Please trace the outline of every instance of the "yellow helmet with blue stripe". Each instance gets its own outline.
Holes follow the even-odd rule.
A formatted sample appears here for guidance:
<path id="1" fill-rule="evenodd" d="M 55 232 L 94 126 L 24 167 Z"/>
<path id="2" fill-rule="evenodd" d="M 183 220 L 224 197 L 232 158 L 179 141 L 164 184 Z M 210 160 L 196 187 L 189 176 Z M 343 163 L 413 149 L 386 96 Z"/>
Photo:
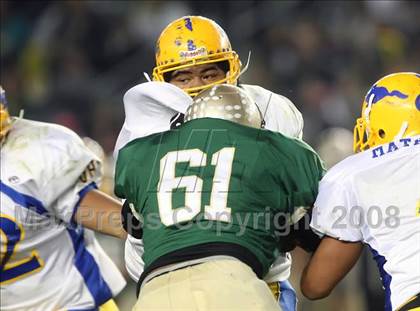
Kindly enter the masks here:
<path id="1" fill-rule="evenodd" d="M 225 78 L 209 85 L 186 89 L 185 91 L 193 97 L 202 90 L 214 85 L 224 83 L 235 84 L 241 72 L 241 63 L 237 54 L 232 48 L 229 39 L 224 31 L 217 23 L 210 19 L 199 16 L 184 16 L 170 23 L 162 32 L 156 44 L 156 66 L 153 71 L 153 80 L 158 81 L 165 81 L 165 74 L 177 70 L 193 66 L 198 65 L 220 62 L 227 62 L 227 74 Z"/>
<path id="2" fill-rule="evenodd" d="M 0 88 L 0 138 L 3 138 L 6 134 L 10 127 L 11 123 L 10 115 L 9 115 L 6 97 L 5 92 L 1 85 Z"/>
<path id="3" fill-rule="evenodd" d="M 393 141 L 396 138 L 400 138 L 412 136 L 420 134 L 420 74 L 407 72 L 387 75 L 375 83 L 368 92 L 363 103 L 362 112 L 361 117 L 357 119 L 354 131 L 354 151 L 359 152 L 383 144 Z"/>

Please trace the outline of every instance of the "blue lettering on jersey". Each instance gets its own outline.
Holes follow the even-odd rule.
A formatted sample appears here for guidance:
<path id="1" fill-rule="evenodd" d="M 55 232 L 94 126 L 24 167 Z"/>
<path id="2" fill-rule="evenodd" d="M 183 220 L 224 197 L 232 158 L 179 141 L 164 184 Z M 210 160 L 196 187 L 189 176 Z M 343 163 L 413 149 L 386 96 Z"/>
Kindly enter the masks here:
<path id="1" fill-rule="evenodd" d="M 388 147 L 386 150 L 386 145 L 379 146 L 373 149 L 372 150 L 372 158 L 377 158 L 389 153 L 391 153 L 400 149 L 400 148 L 412 146 L 420 144 L 420 138 L 418 138 L 413 142 L 411 138 L 403 138 L 398 141 L 403 144 L 398 146 L 395 142 L 390 142 L 387 147 Z"/>
<path id="2" fill-rule="evenodd" d="M 409 142 L 411 142 L 411 138 L 402 138 L 404 139 L 400 139 L 400 142 L 404 143 L 403 147 L 407 147 L 409 146 Z"/>
<path id="3" fill-rule="evenodd" d="M 366 96 L 367 101 L 373 93 L 374 97 L 372 104 L 374 104 L 379 101 L 386 97 L 391 96 L 395 96 L 402 99 L 405 99 L 409 96 L 396 90 L 392 90 L 391 92 L 386 88 L 381 86 L 379 87 L 375 85 L 370 89 L 370 90 Z"/>
<path id="4" fill-rule="evenodd" d="M 190 18 L 186 18 L 184 19 L 185 23 L 185 26 L 188 30 L 193 31 L 192 23 Z"/>
<path id="5" fill-rule="evenodd" d="M 390 142 L 392 143 L 389 143 L 388 148 L 388 152 L 386 153 L 390 153 L 399 149 L 394 142 Z"/>
<path id="6" fill-rule="evenodd" d="M 380 147 L 375 148 L 372 150 L 373 154 L 372 158 L 376 158 L 384 155 L 385 154 L 382 146 L 378 146 Z M 379 156 L 378 154 L 377 151 L 378 152 L 380 152 Z"/>

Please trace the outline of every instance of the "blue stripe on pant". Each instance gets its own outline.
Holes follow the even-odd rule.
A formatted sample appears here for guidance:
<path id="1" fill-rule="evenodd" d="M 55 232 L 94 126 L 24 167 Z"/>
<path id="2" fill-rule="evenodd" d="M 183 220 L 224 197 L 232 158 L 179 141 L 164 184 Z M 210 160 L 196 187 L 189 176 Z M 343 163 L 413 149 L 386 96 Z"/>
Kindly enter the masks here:
<path id="1" fill-rule="evenodd" d="M 297 303 L 297 299 L 295 290 L 293 288 L 287 279 L 286 281 L 280 281 L 279 284 L 280 288 L 280 292 L 279 303 L 282 309 L 282 311 L 296 311 Z"/>

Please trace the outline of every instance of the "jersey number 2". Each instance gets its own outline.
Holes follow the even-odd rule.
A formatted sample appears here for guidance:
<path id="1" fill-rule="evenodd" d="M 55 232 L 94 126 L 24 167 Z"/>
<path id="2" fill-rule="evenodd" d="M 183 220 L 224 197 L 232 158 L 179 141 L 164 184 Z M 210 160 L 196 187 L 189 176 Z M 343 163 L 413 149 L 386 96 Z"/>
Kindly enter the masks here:
<path id="1" fill-rule="evenodd" d="M 24 239 L 25 233 L 23 227 L 17 223 L 15 219 L 5 214 L 0 214 L 0 234 L 1 238 L 0 277 L 0 285 L 11 283 L 38 271 L 43 267 L 43 260 L 39 258 L 38 252 L 34 249 L 29 256 L 16 260 L 11 261 L 18 248 L 18 243 Z"/>
<path id="2" fill-rule="evenodd" d="M 167 226 L 193 219 L 201 211 L 201 196 L 203 185 L 203 180 L 199 177 L 195 175 L 175 177 L 175 167 L 177 163 L 184 162 L 188 162 L 190 167 L 202 167 L 207 165 L 207 155 L 199 149 L 190 149 L 181 151 L 168 152 L 160 161 L 160 177 L 157 196 L 158 200 L 159 212 L 162 223 Z M 215 171 L 213 179 L 213 185 L 210 197 L 210 204 L 204 207 L 204 219 L 230 222 L 231 218 L 231 210 L 227 205 L 227 199 L 235 148 L 231 147 L 226 147 L 213 154 L 211 161 L 211 165 L 215 166 Z M 174 209 L 172 207 L 172 190 L 180 188 L 185 188 L 185 206 Z"/>

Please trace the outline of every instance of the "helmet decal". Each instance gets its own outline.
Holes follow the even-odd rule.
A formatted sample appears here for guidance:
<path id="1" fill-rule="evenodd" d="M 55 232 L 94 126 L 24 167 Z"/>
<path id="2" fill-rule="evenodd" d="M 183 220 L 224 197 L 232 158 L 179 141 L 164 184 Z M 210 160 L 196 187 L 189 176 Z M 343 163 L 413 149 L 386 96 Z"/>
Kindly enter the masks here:
<path id="1" fill-rule="evenodd" d="M 188 30 L 193 31 L 193 27 L 192 25 L 191 18 L 188 17 L 184 19 L 185 22 L 185 26 Z"/>
<path id="2" fill-rule="evenodd" d="M 193 40 L 190 39 L 187 41 L 188 51 L 193 51 L 197 49 L 196 45 L 195 45 Z"/>
<path id="3" fill-rule="evenodd" d="M 374 100 L 373 98 L 372 104 L 374 104 L 379 101 L 388 96 L 395 96 L 404 99 L 408 97 L 408 95 L 402 93 L 397 90 L 392 90 L 391 92 L 385 87 L 379 87 L 375 85 L 370 89 L 370 90 L 366 96 L 366 99 L 369 99 L 372 94 L 374 95 Z"/>
<path id="4" fill-rule="evenodd" d="M 181 51 L 180 53 L 180 57 L 184 59 L 194 58 L 198 56 L 202 56 L 207 55 L 207 50 L 203 47 L 199 47 L 201 48 L 185 51 Z"/>

